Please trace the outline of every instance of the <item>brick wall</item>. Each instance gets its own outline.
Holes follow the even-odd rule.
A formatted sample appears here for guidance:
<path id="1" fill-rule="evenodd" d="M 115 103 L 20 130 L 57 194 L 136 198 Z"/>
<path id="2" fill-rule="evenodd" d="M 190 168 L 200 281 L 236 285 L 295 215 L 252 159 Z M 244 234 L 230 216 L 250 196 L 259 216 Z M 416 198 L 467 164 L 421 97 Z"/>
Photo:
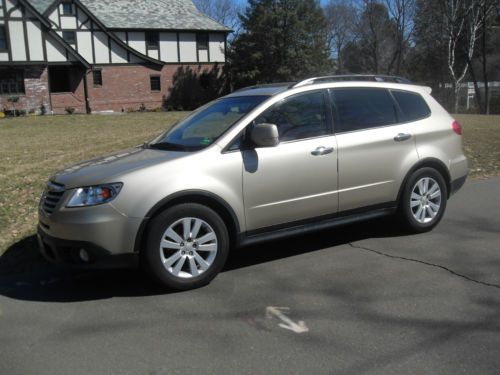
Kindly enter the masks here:
<path id="1" fill-rule="evenodd" d="M 88 72 L 87 76 L 90 102 L 90 106 L 93 112 L 106 111 L 113 111 L 118 112 L 130 109 L 137 110 L 143 103 L 147 109 L 153 109 L 162 107 L 164 98 L 168 97 L 173 81 L 173 77 L 180 67 L 189 68 L 196 72 L 200 72 L 212 69 L 214 65 L 210 64 L 204 64 L 202 65 L 165 65 L 161 67 L 142 65 L 126 65 L 114 66 L 108 65 L 100 67 L 102 76 L 102 87 L 94 87 L 92 72 Z M 150 75 L 159 75 L 161 78 L 161 91 L 152 93 L 150 85 Z"/>
<path id="2" fill-rule="evenodd" d="M 210 64 L 192 65 L 166 65 L 162 66 L 142 65 L 106 65 L 98 67 L 102 72 L 102 87 L 94 87 L 92 70 L 87 72 L 89 103 L 92 112 L 112 111 L 117 112 L 126 111 L 130 109 L 138 111 L 142 104 L 148 109 L 161 108 L 165 99 L 169 96 L 176 72 L 181 68 L 189 69 L 196 74 L 211 70 L 215 65 Z M 74 108 L 76 113 L 86 113 L 83 77 L 85 73 L 83 69 L 75 68 L 72 74 L 72 92 L 56 93 L 49 94 L 48 69 L 44 66 L 28 66 L 18 68 L 24 70 L 26 95 L 19 95 L 20 99 L 16 106 L 17 110 L 34 110 L 39 112 L 42 102 L 48 113 L 64 114 L 67 107 Z M 151 91 L 150 80 L 150 75 L 159 75 L 161 79 L 161 91 L 155 92 Z M 0 96 L 0 110 L 13 108 L 7 100 L 9 96 Z"/>
<path id="3" fill-rule="evenodd" d="M 32 111 L 39 112 L 43 103 L 48 113 L 50 110 L 50 103 L 48 77 L 48 74 L 46 66 L 40 65 L 32 65 L 34 66 L 19 67 L 14 69 L 23 71 L 25 80 L 25 95 L 0 95 L 0 110 L 12 110 L 13 108 L 12 103 L 8 102 L 9 97 L 14 96 L 18 96 L 19 100 L 15 105 L 16 109 L 28 112 Z"/>

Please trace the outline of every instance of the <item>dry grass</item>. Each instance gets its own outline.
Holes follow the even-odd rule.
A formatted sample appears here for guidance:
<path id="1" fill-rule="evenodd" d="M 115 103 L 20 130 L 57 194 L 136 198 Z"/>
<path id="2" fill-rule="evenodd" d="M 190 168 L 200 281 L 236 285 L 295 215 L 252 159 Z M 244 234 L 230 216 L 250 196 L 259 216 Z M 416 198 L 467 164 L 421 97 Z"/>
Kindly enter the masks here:
<path id="1" fill-rule="evenodd" d="M 462 115 L 455 115 L 456 119 L 462 124 L 464 132 L 464 146 L 465 152 L 469 160 L 470 177 L 484 177 L 500 175 L 500 116 Z"/>
<path id="2" fill-rule="evenodd" d="M 0 255 L 13 243 L 34 233 L 37 220 L 37 208 L 39 197 L 48 177 L 54 172 L 67 165 L 96 156 L 142 143 L 170 126 L 176 121 L 185 116 L 187 113 L 149 113 L 103 116 L 80 116 L 32 117 L 0 120 Z M 488 176 L 500 174 L 500 116 L 465 116 L 456 116 L 464 127 L 464 136 L 466 153 L 470 159 L 472 176 Z"/>
<path id="3" fill-rule="evenodd" d="M 48 177 L 63 167 L 90 158 L 143 143 L 161 132 L 186 115 L 186 113 L 155 113 L 116 115 L 72 116 L 52 116 L 5 119 L 0 122 L 0 256 L 9 245 L 33 233 L 37 220 L 37 203 Z"/>

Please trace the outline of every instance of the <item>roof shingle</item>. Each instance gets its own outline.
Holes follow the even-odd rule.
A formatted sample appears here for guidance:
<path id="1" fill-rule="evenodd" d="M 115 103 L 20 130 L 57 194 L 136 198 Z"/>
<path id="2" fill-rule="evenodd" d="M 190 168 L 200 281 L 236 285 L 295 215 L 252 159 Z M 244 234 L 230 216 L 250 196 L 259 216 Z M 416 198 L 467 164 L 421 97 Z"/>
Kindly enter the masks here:
<path id="1" fill-rule="evenodd" d="M 229 29 L 200 12 L 195 6 L 191 0 L 80 0 L 80 2 L 104 24 L 107 28 L 114 29 L 157 29 L 230 31 Z M 47 10 L 54 0 L 27 0 L 41 13 Z"/>

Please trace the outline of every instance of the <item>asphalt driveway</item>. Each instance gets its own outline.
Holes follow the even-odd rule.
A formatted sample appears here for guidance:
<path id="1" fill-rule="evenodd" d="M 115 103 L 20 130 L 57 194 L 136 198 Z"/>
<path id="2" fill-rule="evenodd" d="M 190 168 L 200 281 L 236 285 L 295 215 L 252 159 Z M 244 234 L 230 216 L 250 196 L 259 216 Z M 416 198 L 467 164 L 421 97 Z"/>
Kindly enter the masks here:
<path id="1" fill-rule="evenodd" d="M 11 248 L 0 260 L 0 374 L 220 374 L 224 373 L 275 374 L 445 373 L 498 374 L 500 366 L 500 178 L 469 182 L 449 203 L 447 214 L 440 225 L 431 233 L 409 236 L 400 233 L 387 221 L 374 221 L 239 250 L 233 254 L 226 270 L 207 287 L 190 292 L 165 294 L 135 270 L 93 271 L 74 271 L 57 269 L 42 262 L 36 254 L 34 238 L 29 238 Z"/>

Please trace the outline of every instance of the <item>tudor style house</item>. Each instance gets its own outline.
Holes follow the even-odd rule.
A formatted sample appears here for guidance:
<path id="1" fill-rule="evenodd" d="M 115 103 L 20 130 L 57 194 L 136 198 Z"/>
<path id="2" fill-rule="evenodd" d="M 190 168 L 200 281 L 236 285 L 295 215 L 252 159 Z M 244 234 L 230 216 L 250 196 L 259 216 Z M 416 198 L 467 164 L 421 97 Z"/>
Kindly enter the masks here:
<path id="1" fill-rule="evenodd" d="M 213 66 L 225 63 L 226 37 L 230 30 L 198 11 L 190 0 L 0 0 L 0 111 L 9 109 L 14 105 L 19 110 L 39 112 L 43 105 L 47 112 L 64 113 L 66 108 L 71 108 L 80 113 L 111 111 L 123 111 L 129 108 L 137 109 L 143 104 L 148 108 L 161 107 L 164 98 L 168 96 L 175 72 L 180 68 L 191 68 L 195 71 L 210 70 Z"/>

